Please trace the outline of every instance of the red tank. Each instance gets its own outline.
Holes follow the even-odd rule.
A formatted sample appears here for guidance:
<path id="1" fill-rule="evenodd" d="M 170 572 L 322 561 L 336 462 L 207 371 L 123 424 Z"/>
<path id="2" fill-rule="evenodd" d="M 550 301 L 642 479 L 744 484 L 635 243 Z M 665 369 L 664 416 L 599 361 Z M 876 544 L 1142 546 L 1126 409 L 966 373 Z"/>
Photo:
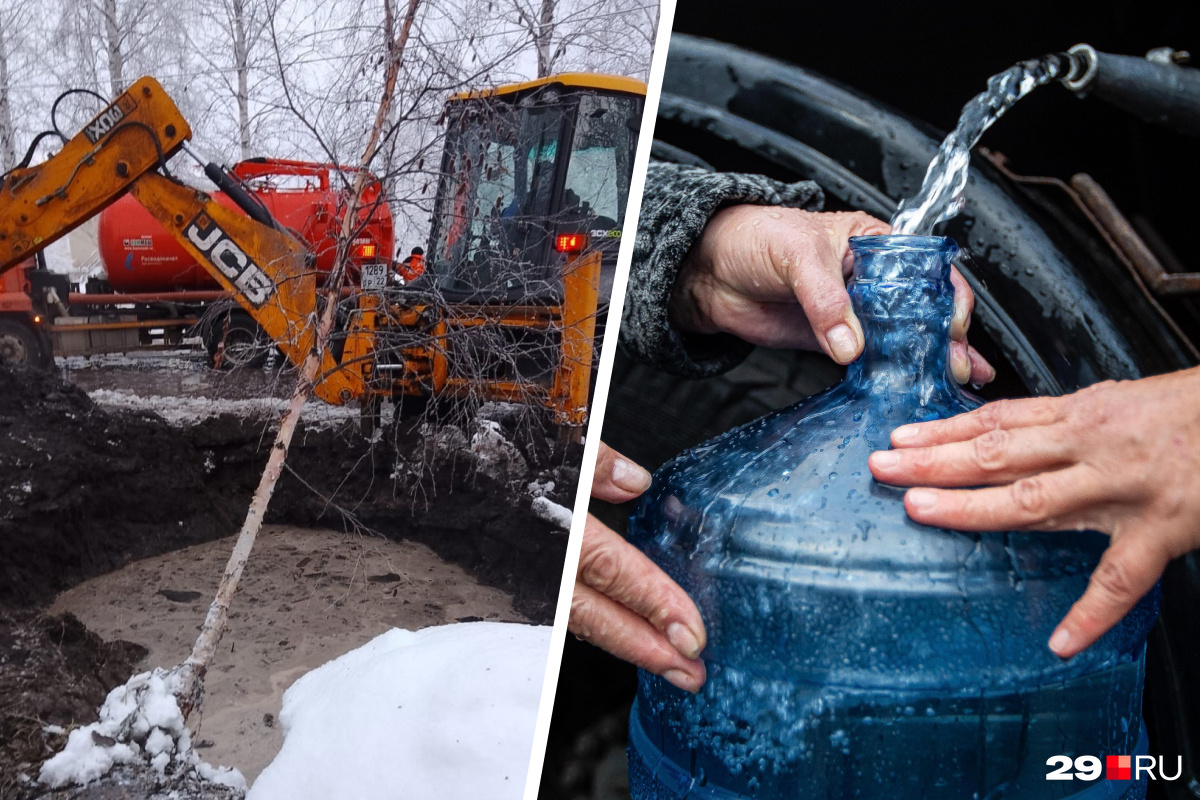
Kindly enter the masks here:
<path id="1" fill-rule="evenodd" d="M 112 288 L 119 292 L 162 292 L 216 289 L 220 286 L 130 194 L 106 208 L 99 217 L 98 250 Z M 332 267 L 341 223 L 338 208 L 344 196 L 338 172 L 353 173 L 353 167 L 269 159 L 256 159 L 237 163 L 231 171 L 247 183 L 281 225 L 295 232 L 311 248 L 318 269 L 327 273 Z M 354 241 L 351 256 L 355 264 L 391 260 L 394 249 L 393 221 L 379 181 L 373 177 L 366 190 L 360 216 L 367 222 Z M 229 208 L 237 208 L 227 196 L 219 192 L 212 195 L 217 202 Z"/>

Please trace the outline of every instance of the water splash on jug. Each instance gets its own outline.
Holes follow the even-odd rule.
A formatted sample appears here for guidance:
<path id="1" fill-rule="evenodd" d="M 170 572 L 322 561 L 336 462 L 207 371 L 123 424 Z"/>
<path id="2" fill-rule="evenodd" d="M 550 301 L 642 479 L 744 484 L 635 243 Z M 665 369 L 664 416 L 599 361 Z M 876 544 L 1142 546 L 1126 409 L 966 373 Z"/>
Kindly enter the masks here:
<path id="1" fill-rule="evenodd" d="M 889 433 L 899 425 L 960 414 L 980 404 L 953 381 L 946 364 L 954 291 L 949 272 L 958 247 L 949 238 L 894 235 L 850 239 L 855 275 L 849 291 L 867 343 L 841 384 L 683 453 L 659 470 L 629 523 L 628 538 L 694 599 L 707 628 L 706 685 L 694 696 L 643 670 L 630 720 L 629 785 L 634 800 L 783 800 L 787 798 L 943 800 L 1145 800 L 1146 780 L 1063 784 L 1046 778 L 1048 758 L 1058 754 L 1146 754 L 1149 746 L 1140 717 L 1146 635 L 1158 611 L 1156 591 L 1090 649 L 1064 662 L 1045 647 L 1050 632 L 1084 590 L 1108 539 L 1097 532 L 962 532 L 922 526 L 904 515 L 902 490 L 875 482 L 866 466 L 870 452 L 888 447 Z"/>
<path id="2" fill-rule="evenodd" d="M 890 220 L 893 232 L 899 234 L 930 235 L 935 225 L 958 214 L 964 204 L 964 192 L 967 182 L 970 151 L 978 142 L 984 132 L 1014 104 L 1034 89 L 1066 75 L 1070 69 L 1070 58 L 1063 54 L 1050 54 L 1037 59 L 1023 61 L 989 79 L 987 90 L 976 96 L 963 107 L 957 126 L 945 139 L 927 170 L 921 189 L 915 196 L 902 201 Z"/>

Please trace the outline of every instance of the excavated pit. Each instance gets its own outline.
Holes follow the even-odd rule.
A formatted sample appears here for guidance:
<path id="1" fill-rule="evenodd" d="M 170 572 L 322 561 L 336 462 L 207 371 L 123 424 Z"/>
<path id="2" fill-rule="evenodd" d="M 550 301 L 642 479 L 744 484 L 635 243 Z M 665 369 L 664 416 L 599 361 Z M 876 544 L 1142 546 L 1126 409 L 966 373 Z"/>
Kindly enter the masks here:
<path id="1" fill-rule="evenodd" d="M 0 749 L 0 798 L 27 796 L 14 776 L 49 756 L 58 738 L 45 727 L 89 722 L 108 689 L 127 678 L 143 653 L 135 644 L 102 641 L 69 616 L 50 618 L 41 613 L 59 592 L 133 561 L 231 535 L 238 529 L 265 462 L 273 434 L 270 420 L 224 415 L 177 427 L 146 411 L 106 410 L 58 374 L 0 369 L 0 726 L 6 745 Z M 338 530 L 370 530 L 388 538 L 422 543 L 484 584 L 511 594 L 515 610 L 536 623 L 552 622 L 567 540 L 565 533 L 532 513 L 528 488 L 535 481 L 550 500 L 571 505 L 582 448 L 555 444 L 552 433 L 503 415 L 459 430 L 419 420 L 393 424 L 370 444 L 350 421 L 298 429 L 266 522 Z M 477 452 L 482 430 L 483 446 L 499 444 L 493 457 Z"/>

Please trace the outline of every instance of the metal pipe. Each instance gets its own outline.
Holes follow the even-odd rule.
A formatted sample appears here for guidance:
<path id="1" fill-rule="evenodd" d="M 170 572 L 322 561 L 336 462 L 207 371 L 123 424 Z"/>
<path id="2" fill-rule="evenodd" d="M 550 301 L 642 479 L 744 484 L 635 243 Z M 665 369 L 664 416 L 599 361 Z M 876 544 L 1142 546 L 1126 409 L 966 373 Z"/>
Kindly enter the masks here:
<path id="1" fill-rule="evenodd" d="M 1086 44 L 1079 44 L 1069 49 L 1072 69 L 1062 81 L 1063 85 L 1080 96 L 1095 96 L 1148 122 L 1168 127 L 1185 134 L 1200 136 L 1200 70 L 1183 66 L 1178 61 L 1186 60 L 1187 54 L 1163 49 L 1154 50 L 1144 58 L 1103 53 Z"/>
<path id="2" fill-rule="evenodd" d="M 96 294 L 72 292 L 69 296 L 68 305 L 111 305 L 134 304 L 187 303 L 205 303 L 232 300 L 233 296 L 230 293 L 218 290 L 185 290 L 179 291 L 152 293 L 121 293 Z M 354 296 L 360 292 L 357 286 L 343 286 L 340 295 L 345 299 Z"/>
<path id="3" fill-rule="evenodd" d="M 200 322 L 196 318 L 185 319 L 143 320 L 93 323 L 87 322 L 76 324 L 65 324 L 57 323 L 50 326 L 50 332 L 55 333 L 72 333 L 94 331 L 168 328 L 173 327 L 190 327 Z"/>
<path id="4" fill-rule="evenodd" d="M 183 147 L 187 154 L 201 164 L 205 175 L 252 219 L 270 228 L 281 230 L 280 226 L 263 203 L 246 191 L 239 182 L 229 175 L 225 168 L 213 162 L 205 162 L 184 143 Z"/>
<path id="5" fill-rule="evenodd" d="M 71 293 L 68 300 L 69 305 L 110 305 L 133 304 L 175 303 L 205 303 L 231 299 L 232 295 L 223 291 L 201 291 L 197 290 L 162 293 L 106 294 Z"/>
<path id="6" fill-rule="evenodd" d="M 1079 173 L 1071 178 L 1070 183 L 1087 207 L 1108 232 L 1117 246 L 1126 254 L 1150 289 L 1157 295 L 1176 295 L 1200 291 L 1200 273 L 1168 273 L 1157 257 L 1100 185 L 1086 173 Z"/>

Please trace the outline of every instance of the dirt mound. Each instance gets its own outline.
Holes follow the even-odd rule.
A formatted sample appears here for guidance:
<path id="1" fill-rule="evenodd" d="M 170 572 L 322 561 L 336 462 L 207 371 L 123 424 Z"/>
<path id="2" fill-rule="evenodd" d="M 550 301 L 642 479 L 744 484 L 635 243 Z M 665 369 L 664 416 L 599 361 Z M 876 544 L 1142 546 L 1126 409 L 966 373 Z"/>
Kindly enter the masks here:
<path id="1" fill-rule="evenodd" d="M 151 413 L 104 411 L 78 389 L 45 372 L 0 370 L 0 605 L 39 605 L 80 581 L 134 560 L 229 535 L 237 530 L 266 459 L 271 438 L 268 423 L 225 415 L 188 427 L 172 427 Z M 527 471 L 522 481 L 541 481 L 549 498 L 569 505 L 575 492 L 581 448 L 555 446 L 552 438 L 515 418 L 483 421 L 485 436 L 425 422 L 404 422 L 388 428 L 381 440 L 369 445 L 352 425 L 314 430 L 299 429 L 267 517 L 268 522 L 349 529 L 365 526 L 390 538 L 422 542 L 484 583 L 512 593 L 516 609 L 535 622 L 548 623 L 553 619 L 566 543 L 566 534 L 531 513 L 529 497 L 509 472 L 482 470 L 472 460 L 472 439 L 510 442 Z"/>
<path id="2" fill-rule="evenodd" d="M 62 589 L 133 559 L 226 535 L 239 517 L 235 499 L 213 495 L 205 485 L 204 461 L 181 433 L 151 414 L 109 414 L 96 407 L 84 392 L 45 372 L 0 370 L 0 604 L 41 605 Z"/>
<path id="3" fill-rule="evenodd" d="M 125 641 L 104 642 L 71 614 L 49 617 L 35 610 L 0 611 L 0 696 L 3 700 L 3 712 L 0 716 L 0 799 L 22 796 L 20 774 L 35 778 L 37 765 L 65 743 L 65 734 L 56 731 L 76 723 L 92 720 L 111 687 L 124 682 L 147 651 L 142 647 Z"/>

